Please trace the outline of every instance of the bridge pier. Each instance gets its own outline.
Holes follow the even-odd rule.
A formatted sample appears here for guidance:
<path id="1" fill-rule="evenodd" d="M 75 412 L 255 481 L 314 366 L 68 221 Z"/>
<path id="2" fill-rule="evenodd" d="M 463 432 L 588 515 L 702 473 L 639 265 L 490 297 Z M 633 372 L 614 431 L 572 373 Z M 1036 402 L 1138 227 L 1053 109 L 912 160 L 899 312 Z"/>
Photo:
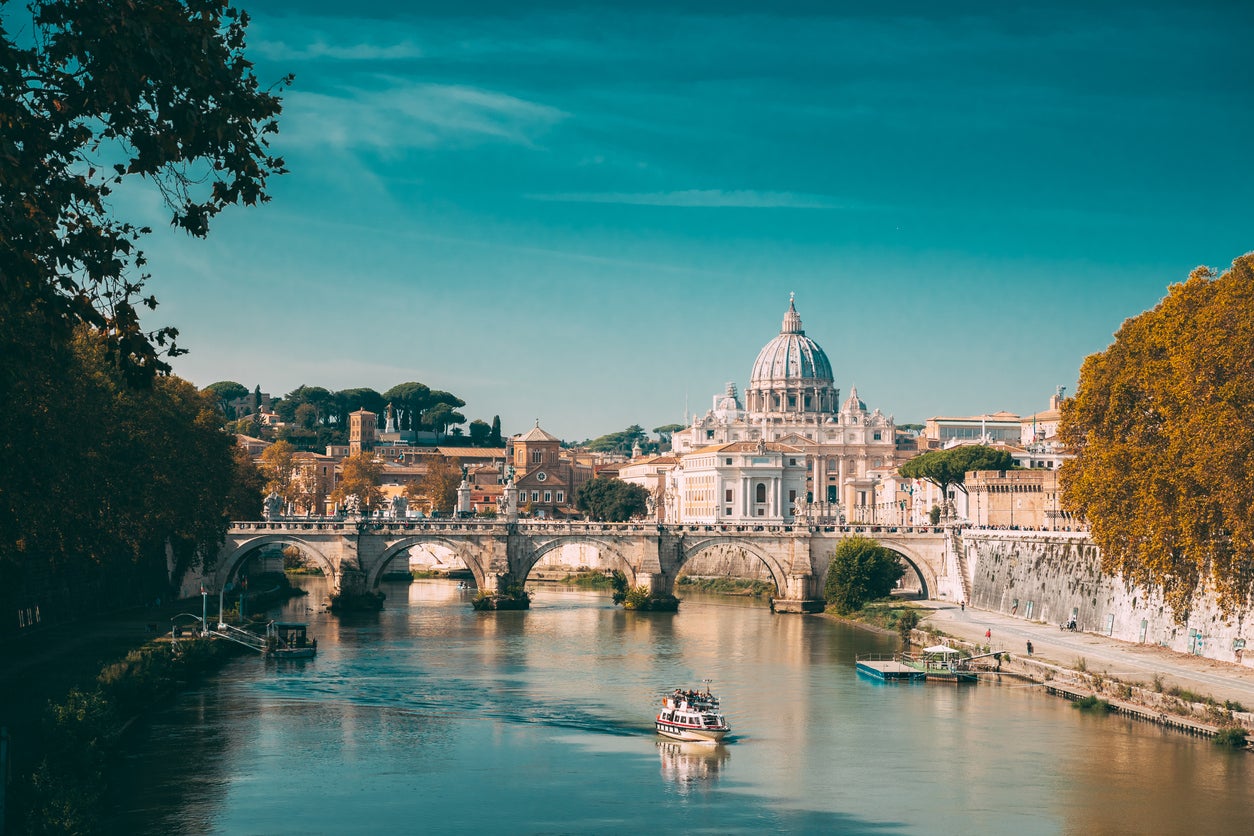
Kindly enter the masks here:
<path id="1" fill-rule="evenodd" d="M 357 568 L 342 568 L 339 577 L 338 589 L 333 589 L 331 597 L 331 611 L 338 612 L 356 610 L 381 610 L 385 598 L 384 593 L 370 589 L 366 573 Z"/>
<path id="2" fill-rule="evenodd" d="M 772 612 L 783 614 L 819 613 L 824 611 L 826 603 L 821 594 L 817 594 L 814 588 L 816 584 L 814 576 L 810 574 L 789 574 L 785 580 L 784 595 L 772 600 Z"/>
<path id="3" fill-rule="evenodd" d="M 772 602 L 772 611 L 778 614 L 797 614 L 820 613 L 825 610 L 826 603 L 823 599 L 802 598 L 798 599 L 786 598 L 774 598 Z"/>

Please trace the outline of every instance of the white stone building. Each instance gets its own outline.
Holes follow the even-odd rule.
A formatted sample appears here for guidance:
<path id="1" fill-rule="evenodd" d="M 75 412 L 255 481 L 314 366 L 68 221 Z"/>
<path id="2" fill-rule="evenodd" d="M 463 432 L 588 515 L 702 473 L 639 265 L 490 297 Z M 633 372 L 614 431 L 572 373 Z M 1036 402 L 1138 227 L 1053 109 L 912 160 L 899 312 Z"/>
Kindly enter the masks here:
<path id="1" fill-rule="evenodd" d="M 792 522 L 805 495 L 808 469 L 804 452 L 788 445 L 760 441 L 708 446 L 681 456 L 678 466 L 668 471 L 664 515 L 667 522 L 688 523 L 780 524 Z"/>
<path id="2" fill-rule="evenodd" d="M 870 412 L 853 387 L 842 405 L 827 354 L 805 332 L 794 302 L 790 300 L 779 334 L 764 346 L 755 360 L 743 405 L 733 384 L 715 398 L 712 409 L 672 436 L 673 454 L 682 458 L 675 479 L 686 480 L 688 454 L 719 446 L 745 442 L 783 445 L 796 451 L 792 456 L 805 466 L 804 481 L 793 504 L 807 517 L 833 520 L 862 515 L 853 509 L 876 504 L 876 472 L 894 468 L 902 458 L 897 457 L 894 420 L 877 409 Z M 727 507 L 725 495 L 709 503 L 709 509 L 724 512 Z M 788 519 L 788 503 L 780 500 L 780 517 Z"/>

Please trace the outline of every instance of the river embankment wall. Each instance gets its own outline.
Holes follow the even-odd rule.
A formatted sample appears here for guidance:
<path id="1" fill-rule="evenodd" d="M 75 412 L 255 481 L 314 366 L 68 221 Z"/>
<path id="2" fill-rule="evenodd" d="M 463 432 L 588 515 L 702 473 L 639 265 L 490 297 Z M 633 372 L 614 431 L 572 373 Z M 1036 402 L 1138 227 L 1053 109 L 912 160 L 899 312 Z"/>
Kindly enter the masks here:
<path id="1" fill-rule="evenodd" d="M 1159 593 L 1129 582 L 1121 576 L 1102 573 L 1100 551 L 1084 532 L 1050 532 L 965 529 L 960 541 L 970 579 L 972 606 L 1032 621 L 1065 624 L 1074 615 L 1079 629 L 1129 642 L 1157 644 L 1175 651 L 1254 667 L 1254 645 L 1247 655 L 1244 643 L 1254 635 L 1254 613 L 1244 610 L 1224 615 L 1214 596 L 1203 588 L 1192 600 L 1184 619 L 1177 621 L 1176 614 Z"/>

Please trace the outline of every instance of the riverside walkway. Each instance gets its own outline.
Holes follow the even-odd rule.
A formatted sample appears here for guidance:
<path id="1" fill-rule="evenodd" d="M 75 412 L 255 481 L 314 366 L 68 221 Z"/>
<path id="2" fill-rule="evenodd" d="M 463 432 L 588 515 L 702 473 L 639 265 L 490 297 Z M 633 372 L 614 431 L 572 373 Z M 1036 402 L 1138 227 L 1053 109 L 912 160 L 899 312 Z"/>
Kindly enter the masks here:
<path id="1" fill-rule="evenodd" d="M 1177 686 L 1222 701 L 1228 700 L 1241 703 L 1247 710 L 1254 710 L 1254 668 L 1179 653 L 1154 645 L 1123 642 L 1100 634 L 1062 631 L 1057 625 L 1030 621 L 1005 614 L 960 607 L 950 602 L 920 601 L 917 605 L 932 610 L 920 627 L 934 626 L 942 632 L 973 643 L 990 644 L 993 650 L 1002 650 L 1017 656 L 1026 656 L 1026 642 L 1030 640 L 1034 647 L 1033 658 L 1074 669 L 1077 659 L 1083 658 L 1089 673 L 1099 672 L 1126 682 L 1137 681 L 1150 684 L 1157 673 L 1167 687 Z M 991 639 L 985 639 L 985 631 L 991 631 Z"/>

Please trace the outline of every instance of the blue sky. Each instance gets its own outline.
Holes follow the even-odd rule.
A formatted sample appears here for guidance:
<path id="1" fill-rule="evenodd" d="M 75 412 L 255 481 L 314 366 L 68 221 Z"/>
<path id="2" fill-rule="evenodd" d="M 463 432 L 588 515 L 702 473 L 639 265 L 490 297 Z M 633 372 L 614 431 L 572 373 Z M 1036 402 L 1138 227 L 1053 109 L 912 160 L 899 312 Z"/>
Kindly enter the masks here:
<path id="1" fill-rule="evenodd" d="M 1042 409 L 1057 384 L 1073 389 L 1083 357 L 1106 346 L 1123 319 L 1151 307 L 1198 263 L 1223 268 L 1254 247 L 1254 55 L 1248 47 L 1254 7 L 1244 3 L 1043 4 L 899 2 L 355 3 L 245 2 L 253 18 L 248 43 L 263 81 L 294 72 L 276 145 L 292 172 L 274 182 L 272 203 L 223 215 L 204 243 L 160 231 L 147 245 L 160 307 L 147 322 L 177 325 L 190 352 L 174 368 L 199 386 L 227 378 L 280 395 L 303 383 L 335 389 L 415 380 L 462 395 L 469 418 L 501 416 L 506 433 L 541 424 L 568 440 L 682 420 L 684 406 L 701 411 L 729 379 L 743 389 L 757 351 L 776 334 L 792 291 L 807 330 L 828 352 L 842 395 L 855 383 L 866 403 L 909 423 L 933 415 Z"/>

